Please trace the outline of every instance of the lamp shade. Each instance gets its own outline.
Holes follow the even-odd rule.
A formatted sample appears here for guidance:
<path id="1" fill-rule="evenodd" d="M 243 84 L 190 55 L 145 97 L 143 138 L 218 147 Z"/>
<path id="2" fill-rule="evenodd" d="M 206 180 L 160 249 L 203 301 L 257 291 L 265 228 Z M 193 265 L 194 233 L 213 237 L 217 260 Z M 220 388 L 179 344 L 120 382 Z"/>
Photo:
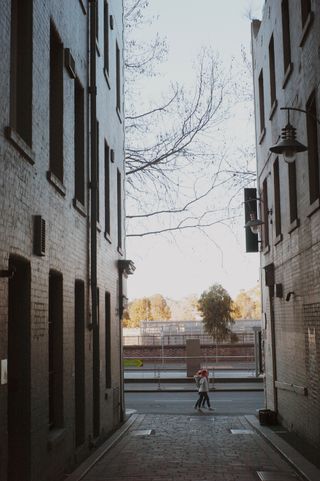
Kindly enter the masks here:
<path id="1" fill-rule="evenodd" d="M 276 145 L 272 146 L 269 150 L 274 153 L 279 154 L 283 154 L 285 161 L 289 163 L 295 161 L 295 154 L 298 152 L 303 152 L 307 150 L 307 147 L 301 143 L 296 139 L 296 130 L 289 122 L 282 130 L 281 139 Z"/>

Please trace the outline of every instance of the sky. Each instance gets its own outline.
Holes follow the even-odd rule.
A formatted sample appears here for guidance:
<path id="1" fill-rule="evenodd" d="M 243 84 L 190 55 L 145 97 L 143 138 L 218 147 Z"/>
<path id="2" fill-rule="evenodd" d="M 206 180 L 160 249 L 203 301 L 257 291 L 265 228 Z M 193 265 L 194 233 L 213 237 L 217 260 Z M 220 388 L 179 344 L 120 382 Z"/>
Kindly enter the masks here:
<path id="1" fill-rule="evenodd" d="M 129 300 L 158 293 L 170 298 L 178 300 L 191 294 L 199 295 L 215 283 L 221 284 L 233 298 L 243 289 L 254 287 L 259 282 L 259 253 L 245 253 L 243 217 L 239 218 L 231 228 L 225 225 L 216 225 L 205 234 L 196 230 L 180 232 L 173 236 L 150 236 L 134 239 L 127 238 L 127 258 L 134 261 L 136 268 L 134 275 L 129 276 L 127 283 Z M 160 66 L 160 79 L 151 81 L 144 94 L 155 95 L 161 81 L 187 81 L 192 78 L 192 61 L 197 55 L 202 46 L 210 46 L 217 52 L 222 63 L 228 66 L 232 60 L 241 63 L 241 45 L 250 53 L 250 21 L 248 17 L 261 18 L 264 0 L 150 0 L 149 12 L 158 17 L 152 28 L 156 28 L 166 38 L 169 49 L 167 61 Z M 252 121 L 244 121 L 248 112 L 241 112 L 241 107 L 237 106 L 230 121 L 220 128 L 227 131 L 222 133 L 228 140 L 229 131 L 233 131 L 231 142 L 237 142 L 236 138 L 254 143 L 254 130 Z M 224 195 L 228 201 L 228 192 L 221 192 L 221 202 Z M 147 42 L 150 34 L 147 30 L 143 34 Z"/>

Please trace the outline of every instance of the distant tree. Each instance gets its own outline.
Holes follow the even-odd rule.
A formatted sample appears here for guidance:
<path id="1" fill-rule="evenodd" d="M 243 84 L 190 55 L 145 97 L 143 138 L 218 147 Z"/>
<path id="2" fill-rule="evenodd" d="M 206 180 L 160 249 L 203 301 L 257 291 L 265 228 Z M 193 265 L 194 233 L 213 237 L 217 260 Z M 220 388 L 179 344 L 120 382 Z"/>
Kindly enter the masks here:
<path id="1" fill-rule="evenodd" d="M 156 294 L 150 297 L 152 319 L 156 321 L 157 320 L 167 320 L 171 319 L 171 312 L 169 306 L 168 306 L 165 298 L 160 294 Z"/>
<path id="2" fill-rule="evenodd" d="M 182 299 L 178 300 L 167 299 L 167 302 L 170 308 L 171 312 L 171 318 L 174 320 L 195 320 L 199 318 L 199 313 L 197 308 L 198 298 L 194 293 Z"/>
<path id="3" fill-rule="evenodd" d="M 228 338 L 232 333 L 230 327 L 234 322 L 233 317 L 233 303 L 231 298 L 227 291 L 219 284 L 215 284 L 207 290 L 203 292 L 198 302 L 198 309 L 202 315 L 205 331 L 212 336 L 218 341 L 222 341 Z"/>
<path id="4" fill-rule="evenodd" d="M 153 320 L 151 308 L 151 302 L 149 298 L 145 297 L 140 299 L 136 299 L 128 304 L 128 310 L 130 321 L 130 327 L 139 327 L 142 320 Z"/>
<path id="5" fill-rule="evenodd" d="M 246 291 L 242 289 L 234 300 L 235 312 L 234 319 L 261 319 L 261 311 L 260 290 L 259 285 L 253 288 Z"/>

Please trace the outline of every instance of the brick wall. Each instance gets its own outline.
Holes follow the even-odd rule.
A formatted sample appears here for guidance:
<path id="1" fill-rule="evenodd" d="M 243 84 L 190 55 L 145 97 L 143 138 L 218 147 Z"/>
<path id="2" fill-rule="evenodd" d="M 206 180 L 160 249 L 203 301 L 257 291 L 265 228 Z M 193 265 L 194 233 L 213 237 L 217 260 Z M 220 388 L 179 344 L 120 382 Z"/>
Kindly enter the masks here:
<path id="1" fill-rule="evenodd" d="M 119 119 L 115 106 L 115 41 L 122 48 L 122 1 L 109 0 L 109 12 L 114 18 L 114 29 L 110 31 L 110 75 L 108 85 L 103 70 L 103 1 L 99 0 L 99 39 L 95 53 L 97 60 L 97 119 L 100 125 L 99 159 L 100 171 L 100 225 L 97 229 L 98 257 L 98 285 L 100 292 L 99 316 L 100 320 L 100 438 L 93 440 L 92 399 L 92 332 L 89 327 L 91 322 L 90 285 L 90 167 L 90 131 L 89 118 L 90 96 L 88 90 L 88 33 L 89 11 L 87 0 L 52 0 L 48 2 L 37 0 L 33 2 L 33 50 L 32 149 L 34 153 L 34 163 L 29 162 L 23 153 L 4 133 L 6 127 L 10 126 L 10 51 L 11 1 L 3 2 L 0 21 L 0 52 L 1 56 L 0 95 L 1 99 L 0 116 L 0 270 L 8 269 L 9 255 L 18 255 L 31 264 L 31 433 L 30 454 L 31 472 L 26 481 L 58 481 L 89 453 L 94 443 L 99 444 L 119 422 L 121 395 L 120 340 L 118 273 L 117 260 L 125 256 L 125 248 L 121 254 L 117 251 L 116 182 L 117 169 L 124 175 L 123 130 L 123 109 Z M 75 61 L 76 73 L 85 90 L 85 175 L 86 197 L 84 210 L 74 208 L 74 81 L 65 67 L 63 73 L 64 102 L 63 147 L 64 179 L 65 195 L 46 179 L 49 166 L 49 97 L 50 19 L 54 24 L 65 48 L 69 48 Z M 63 275 L 63 423 L 60 432 L 51 433 L 48 428 L 48 286 L 50 269 L 59 272 Z M 86 388 L 85 411 L 85 443 L 76 449 L 74 437 L 75 426 L 74 371 L 74 286 L 76 278 L 85 282 L 85 374 Z M 105 138 L 115 153 L 115 161 L 111 166 L 111 235 L 108 241 L 104 235 L 104 145 Z M 111 294 L 112 368 L 112 388 L 105 390 L 104 294 L 107 290 Z M 7 481 L 7 405 L 8 385 L 3 383 L 0 387 L 0 480 Z M 0 277 L 0 359 L 8 359 L 8 279 Z M 42 215 L 46 222 L 46 253 L 42 258 L 33 254 L 33 215 Z"/>
<path id="2" fill-rule="evenodd" d="M 281 2 L 266 0 L 262 23 L 254 21 L 252 39 L 255 96 L 258 186 L 261 194 L 262 182 L 267 179 L 268 186 L 268 209 L 273 210 L 267 220 L 270 237 L 270 247 L 261 252 L 263 310 L 266 363 L 266 400 L 269 408 L 278 410 L 279 418 L 285 426 L 320 447 L 320 423 L 319 419 L 320 399 L 317 386 L 320 373 L 319 344 L 320 263 L 319 259 L 320 213 L 318 199 L 311 210 L 309 192 L 308 151 L 296 155 L 298 220 L 295 225 L 290 224 L 288 166 L 279 155 L 281 220 L 282 224 L 280 239 L 275 236 L 273 163 L 277 155 L 270 153 L 269 147 L 277 143 L 281 129 L 285 126 L 287 119 L 280 107 L 291 107 L 304 109 L 311 92 L 315 89 L 318 117 L 320 110 L 318 47 L 320 43 L 320 2 L 311 1 L 310 21 L 302 31 L 300 0 L 289 0 L 290 39 L 292 63 L 290 71 L 286 76 L 284 71 L 281 11 Z M 271 36 L 274 35 L 276 90 L 277 104 L 272 112 L 270 98 L 269 54 L 268 49 Z M 282 284 L 284 296 L 270 298 L 263 267 L 274 263 L 275 283 Z M 266 132 L 264 136 L 260 136 L 258 79 L 262 68 L 264 79 L 264 96 Z M 291 112 L 290 119 L 297 131 L 297 139 L 307 145 L 306 116 L 299 112 Z M 295 292 L 287 302 L 288 292 Z M 274 331 L 274 346 L 271 338 Z M 275 313 L 272 317 L 272 304 Z"/>

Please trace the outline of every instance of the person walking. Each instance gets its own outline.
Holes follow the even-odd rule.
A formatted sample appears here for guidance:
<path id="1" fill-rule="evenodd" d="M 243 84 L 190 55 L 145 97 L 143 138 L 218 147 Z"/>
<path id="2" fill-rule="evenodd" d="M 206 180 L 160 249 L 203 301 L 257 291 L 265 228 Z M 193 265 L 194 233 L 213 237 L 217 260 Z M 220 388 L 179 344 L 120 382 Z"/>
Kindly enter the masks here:
<path id="1" fill-rule="evenodd" d="M 199 392 L 202 392 L 200 407 L 204 408 L 205 407 L 205 403 L 207 403 L 207 406 L 208 410 L 213 411 L 213 409 L 210 404 L 209 394 L 209 388 L 208 371 L 205 369 L 201 371 L 201 378 L 199 382 Z"/>
<path id="2" fill-rule="evenodd" d="M 199 370 L 194 376 L 195 381 L 198 389 L 198 392 L 199 396 L 194 407 L 194 409 L 196 409 L 199 411 L 201 411 L 201 404 L 203 400 L 203 391 L 200 391 L 200 383 L 202 376 L 202 370 Z"/>

